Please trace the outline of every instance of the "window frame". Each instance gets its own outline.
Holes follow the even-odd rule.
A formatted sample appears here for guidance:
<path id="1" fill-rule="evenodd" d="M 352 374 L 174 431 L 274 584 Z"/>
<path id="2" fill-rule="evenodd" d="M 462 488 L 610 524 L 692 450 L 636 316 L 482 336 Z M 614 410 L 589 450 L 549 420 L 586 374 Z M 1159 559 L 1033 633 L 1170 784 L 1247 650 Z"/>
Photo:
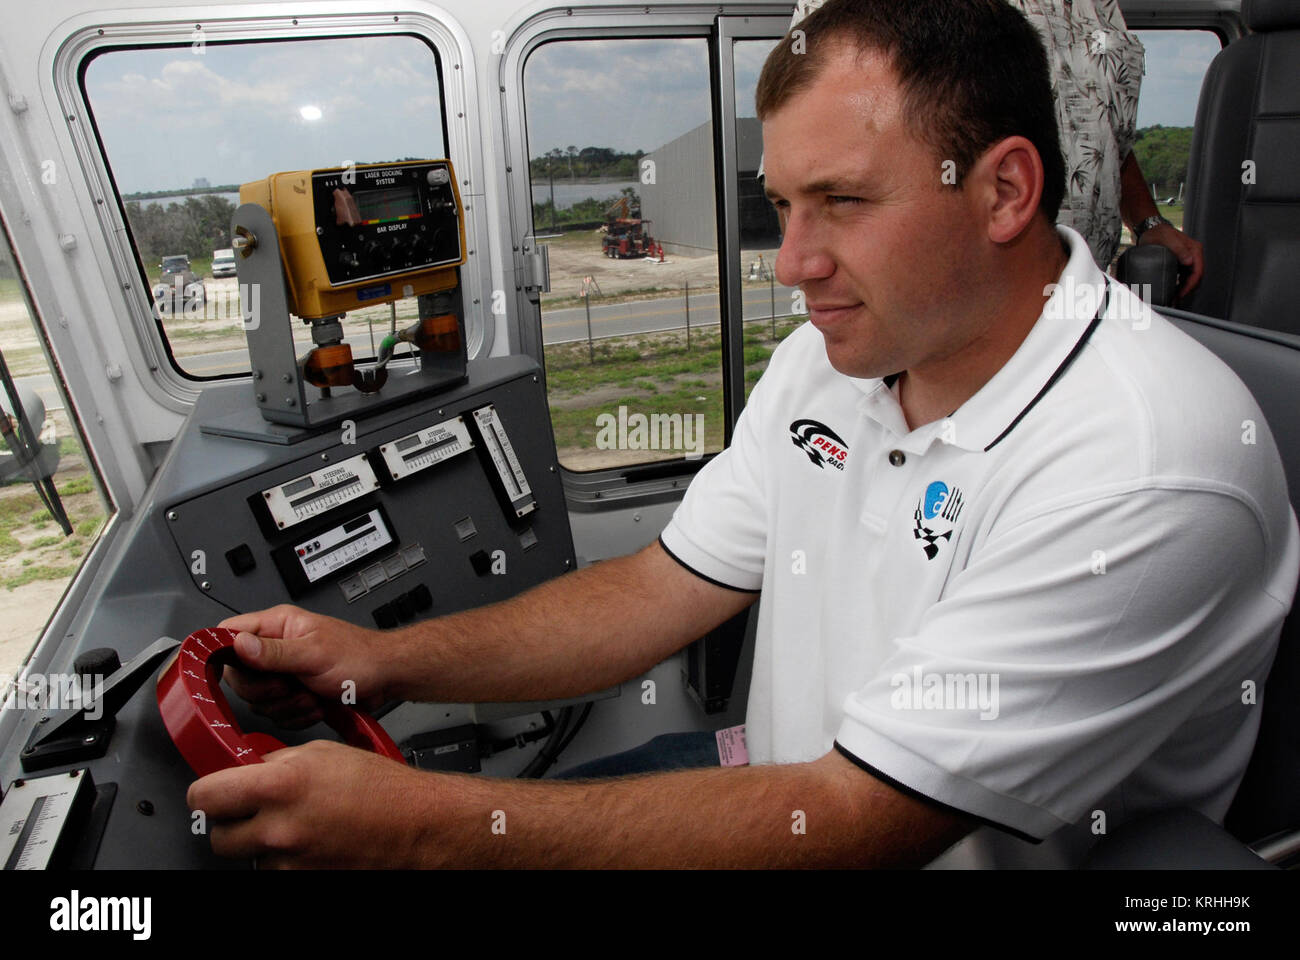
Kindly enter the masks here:
<path id="1" fill-rule="evenodd" d="M 733 427 L 744 403 L 743 328 L 732 305 L 739 303 L 739 215 L 727 226 L 724 192 L 737 193 L 736 184 L 728 181 L 723 164 L 726 137 L 730 137 L 730 163 L 735 167 L 734 90 L 729 91 L 731 116 L 724 115 L 724 89 L 735 82 L 730 74 L 724 77 L 719 61 L 720 23 L 752 19 L 787 25 L 794 9 L 775 14 L 772 7 L 711 5 L 684 7 L 565 8 L 549 10 L 526 21 L 508 38 L 499 67 L 504 132 L 524 130 L 523 149 L 528 150 L 523 70 L 529 56 L 541 45 L 557 41 L 698 38 L 707 43 L 714 152 L 715 209 L 717 216 L 725 443 L 730 443 Z M 677 500 L 694 475 L 717 454 L 707 454 L 698 461 L 681 459 L 580 472 L 559 466 L 569 508 L 576 512 Z M 515 299 L 509 322 L 511 341 L 517 351 L 534 358 L 545 373 L 539 290 L 523 281 L 532 276 L 530 258 L 535 255 L 528 156 L 514 156 L 509 136 L 503 136 L 510 238 L 515 260 Z M 736 233 L 736 252 L 728 257 L 728 232 Z M 732 296 L 726 276 L 735 273 L 736 294 Z"/>
<path id="2" fill-rule="evenodd" d="M 17 278 L 22 299 L 52 380 L 52 386 L 62 399 L 72 429 L 76 436 L 106 513 L 104 523 L 82 557 L 75 572 L 69 577 L 44 626 L 25 655 L 19 674 L 31 669 L 42 670 L 51 645 L 46 643 L 47 638 L 60 636 L 69 616 L 82 605 L 98 571 L 118 543 L 118 533 L 123 524 L 123 513 L 102 464 L 91 443 L 87 427 L 67 388 L 65 374 L 55 355 L 47 327 L 37 306 L 30 279 L 4 211 L 0 208 L 0 242 L 6 245 Z M 6 734 L 0 727 L 0 740 Z M 39 433 L 40 424 L 32 426 Z M 0 701 L 5 693 L 0 690 Z"/>
<path id="3" fill-rule="evenodd" d="M 344 15 L 248 16 L 208 21 L 151 19 L 82 28 L 66 37 L 54 57 L 55 90 L 83 180 L 77 187 L 88 189 L 117 288 L 122 291 L 131 332 L 140 349 L 141 379 L 155 383 L 170 399 L 189 406 L 206 384 L 250 379 L 251 373 L 202 377 L 186 373 L 175 360 L 160 321 L 154 316 L 147 277 L 143 275 L 127 224 L 124 204 L 118 193 L 96 129 L 86 120 L 93 116 L 81 80 L 91 60 L 115 50 L 186 46 L 195 42 L 220 43 L 334 39 L 371 36 L 411 36 L 429 45 L 437 54 L 447 152 L 456 164 L 466 211 L 466 232 L 470 255 L 460 272 L 465 303 L 481 304 L 491 287 L 489 257 L 475 254 L 488 235 L 486 204 L 474 202 L 482 196 L 483 158 L 471 46 L 463 29 L 450 16 L 437 19 L 422 13 L 361 13 Z M 466 310 L 470 357 L 490 355 L 495 337 L 495 324 L 482 322 L 479 312 Z"/>

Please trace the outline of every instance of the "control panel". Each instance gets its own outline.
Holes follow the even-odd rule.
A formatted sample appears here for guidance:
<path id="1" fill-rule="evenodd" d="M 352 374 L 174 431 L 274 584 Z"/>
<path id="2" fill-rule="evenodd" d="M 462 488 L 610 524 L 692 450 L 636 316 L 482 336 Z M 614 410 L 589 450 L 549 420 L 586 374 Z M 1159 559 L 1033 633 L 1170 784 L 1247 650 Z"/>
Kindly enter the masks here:
<path id="1" fill-rule="evenodd" d="M 168 506 L 168 530 L 183 560 L 198 554 L 210 559 L 192 580 L 208 596 L 233 610 L 256 609 L 288 601 L 371 626 L 390 627 L 421 615 L 501 599 L 528 585 L 563 572 L 572 558 L 567 516 L 554 467 L 553 441 L 540 385 L 529 375 L 496 383 L 487 391 L 456 390 L 356 424 L 354 429 L 326 431 L 341 441 L 312 452 L 283 451 L 270 468 Z"/>
<path id="2" fill-rule="evenodd" d="M 351 168 L 315 172 L 312 177 L 312 193 L 319 248 L 331 285 L 339 286 L 364 280 L 377 280 L 392 274 L 460 263 L 463 259 L 456 197 L 449 161 L 437 161 L 391 166 Z"/>
<path id="3" fill-rule="evenodd" d="M 227 616 L 288 603 L 379 630 L 506 599 L 574 568 L 575 558 L 540 371 L 532 360 L 515 356 L 471 361 L 464 384 L 328 428 L 286 433 L 287 443 L 267 443 L 207 432 L 203 424 L 247 408 L 246 385 L 234 382 L 205 388 L 159 469 L 149 494 L 68 634 L 76 639 L 75 662 L 42 665 L 42 670 L 103 678 L 94 718 L 77 706 L 16 712 L 0 753 L 0 781 L 6 790 L 0 813 L 12 842 L 0 845 L 0 860 L 15 868 L 65 865 L 103 869 L 249 866 L 215 857 L 208 836 L 193 831 L 185 793 L 196 772 L 253 760 L 278 746 L 336 735 L 327 730 L 284 731 L 255 716 L 239 698 L 220 696 L 220 669 L 229 659 L 233 633 L 214 628 Z M 454 705 L 404 706 L 399 734 L 355 710 L 326 720 L 341 736 L 395 758 L 416 749 L 406 740 L 419 730 L 442 731 Z"/>
<path id="4" fill-rule="evenodd" d="M 305 319 L 325 318 L 364 306 L 454 288 L 458 282 L 455 268 L 465 262 L 465 233 L 454 169 L 449 159 L 374 164 L 278 173 L 240 187 L 240 204 L 257 204 L 269 213 L 275 229 L 287 287 L 289 312 Z M 250 232 L 235 222 L 237 262 L 251 254 Z"/>

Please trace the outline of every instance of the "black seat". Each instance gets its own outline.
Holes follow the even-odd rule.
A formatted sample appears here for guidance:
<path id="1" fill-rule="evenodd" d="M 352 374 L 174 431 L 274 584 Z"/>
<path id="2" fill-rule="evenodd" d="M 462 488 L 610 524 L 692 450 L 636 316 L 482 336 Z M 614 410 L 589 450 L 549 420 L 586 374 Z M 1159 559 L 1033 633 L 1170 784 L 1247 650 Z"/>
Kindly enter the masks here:
<path id="1" fill-rule="evenodd" d="M 1282 628 L 1278 651 L 1263 693 L 1260 732 L 1246 775 L 1221 828 L 1200 814 L 1186 810 L 1168 811 L 1127 826 L 1095 846 L 1086 867 L 1235 868 L 1267 865 L 1244 848 L 1248 846 L 1270 859 L 1283 859 L 1300 847 L 1300 612 L 1293 608 Z M 1238 374 L 1256 399 L 1275 438 L 1284 465 L 1293 509 L 1300 498 L 1300 405 L 1294 400 L 1300 393 L 1300 336 L 1233 323 L 1162 308 L 1160 312 L 1211 350 Z"/>
<path id="2" fill-rule="evenodd" d="M 1184 230 L 1204 244 L 1206 272 L 1198 288 L 1179 306 L 1195 313 L 1300 334 L 1300 270 L 1300 176 L 1300 83 L 1296 67 L 1300 60 L 1300 3 L 1295 0 L 1244 0 L 1241 13 L 1252 34 L 1232 43 L 1217 55 L 1205 75 L 1198 106 L 1189 161 Z"/>

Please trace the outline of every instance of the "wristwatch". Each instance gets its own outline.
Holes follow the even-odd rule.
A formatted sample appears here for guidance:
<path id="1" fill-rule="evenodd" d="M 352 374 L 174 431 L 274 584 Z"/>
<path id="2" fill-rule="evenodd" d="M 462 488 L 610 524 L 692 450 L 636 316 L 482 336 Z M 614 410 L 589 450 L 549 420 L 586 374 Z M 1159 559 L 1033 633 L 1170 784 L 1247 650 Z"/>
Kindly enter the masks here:
<path id="1" fill-rule="evenodd" d="M 1152 228 L 1160 224 L 1167 224 L 1172 225 L 1170 221 L 1159 215 L 1154 215 L 1145 219 L 1134 228 L 1134 240 L 1135 244 L 1140 242 L 1142 235 Z"/>

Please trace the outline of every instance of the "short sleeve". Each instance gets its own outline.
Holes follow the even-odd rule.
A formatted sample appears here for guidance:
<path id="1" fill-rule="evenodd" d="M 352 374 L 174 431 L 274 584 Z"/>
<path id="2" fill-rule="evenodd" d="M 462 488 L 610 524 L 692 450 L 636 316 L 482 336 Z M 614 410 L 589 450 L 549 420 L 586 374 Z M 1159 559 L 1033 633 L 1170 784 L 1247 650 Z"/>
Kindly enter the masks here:
<path id="1" fill-rule="evenodd" d="M 1030 838 L 1042 838 L 1083 816 L 1195 716 L 1216 711 L 1213 723 L 1197 725 L 1199 740 L 1187 747 L 1204 758 L 1228 751 L 1244 724 L 1258 722 L 1240 700 L 1240 682 L 1253 679 L 1262 688 L 1288 604 L 1264 591 L 1284 578 L 1266 567 L 1294 562 L 1295 520 L 1291 516 L 1286 550 L 1270 550 L 1255 511 L 1234 496 L 1212 491 L 1159 489 L 1103 495 L 1028 518 L 988 540 L 954 578 L 942 599 L 928 610 L 914 635 L 895 638 L 893 652 L 866 686 L 847 698 L 836 744 L 863 765 L 932 799 Z M 1225 761 L 1239 778 L 1245 757 Z"/>
<path id="2" fill-rule="evenodd" d="M 730 444 L 696 475 L 659 541 L 674 558 L 700 576 L 729 588 L 757 592 L 762 584 L 767 542 L 768 509 L 766 502 L 767 487 L 763 424 L 763 406 L 767 391 L 764 380 L 760 378 L 740 416 Z"/>

